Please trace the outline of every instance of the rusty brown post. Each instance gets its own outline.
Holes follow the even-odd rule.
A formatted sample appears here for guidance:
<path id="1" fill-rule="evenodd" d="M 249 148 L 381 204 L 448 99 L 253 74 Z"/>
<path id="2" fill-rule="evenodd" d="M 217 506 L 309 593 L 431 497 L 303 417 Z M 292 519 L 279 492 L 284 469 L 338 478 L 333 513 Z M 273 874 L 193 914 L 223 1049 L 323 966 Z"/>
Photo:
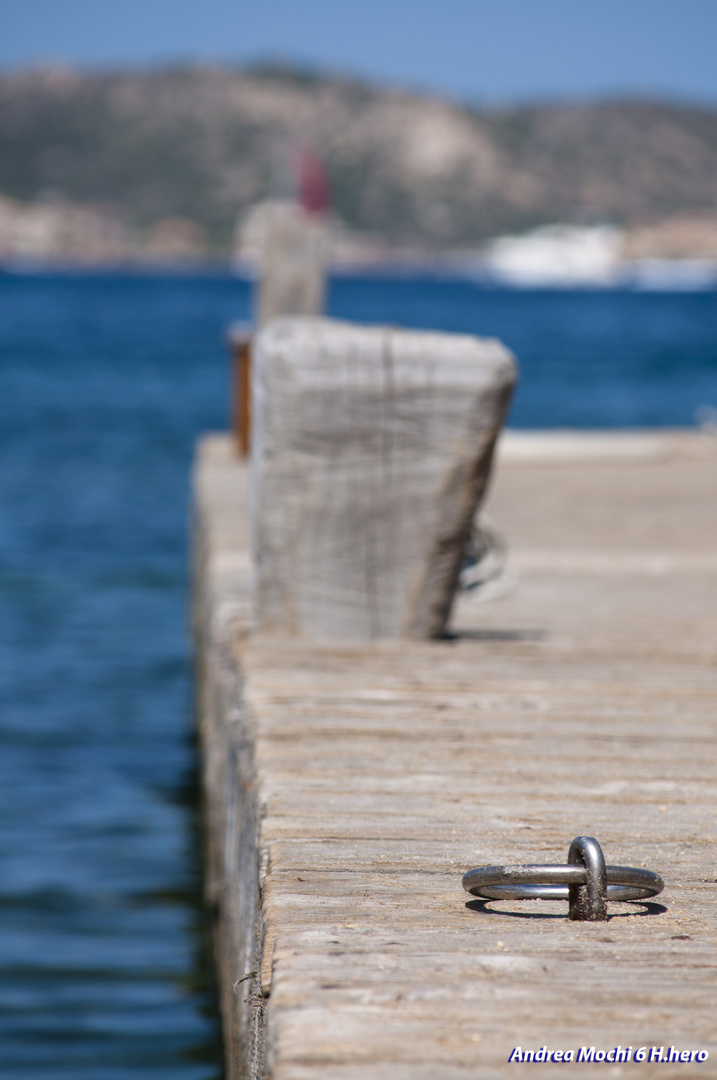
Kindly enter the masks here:
<path id="1" fill-rule="evenodd" d="M 240 457 L 245 458 L 249 455 L 251 422 L 250 415 L 250 374 L 252 326 L 247 323 L 236 323 L 229 327 L 228 340 L 232 358 L 232 384 L 231 391 L 232 411 L 231 424 L 237 451 Z"/>

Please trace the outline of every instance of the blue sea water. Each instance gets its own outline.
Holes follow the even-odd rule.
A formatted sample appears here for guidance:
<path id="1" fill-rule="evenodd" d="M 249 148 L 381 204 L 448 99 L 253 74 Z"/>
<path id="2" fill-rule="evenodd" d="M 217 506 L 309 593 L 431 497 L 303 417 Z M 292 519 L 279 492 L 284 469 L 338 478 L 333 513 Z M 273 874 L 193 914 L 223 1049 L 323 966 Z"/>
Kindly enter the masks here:
<path id="1" fill-rule="evenodd" d="M 29 276 L 0 275 L 0 663 L 0 1075 L 22 1080 L 207 1080 L 221 1076 L 217 1023 L 202 908 L 187 593 L 188 479 L 194 441 L 200 433 L 226 427 L 228 366 L 223 337 L 227 323 L 250 315 L 249 286 L 229 276 Z M 537 292 L 491 289 L 466 281 L 343 279 L 331 283 L 330 313 L 347 319 L 496 335 L 516 350 L 523 375 L 509 423 L 521 427 L 621 427 L 693 425 L 699 407 L 717 407 L 717 293 Z"/>

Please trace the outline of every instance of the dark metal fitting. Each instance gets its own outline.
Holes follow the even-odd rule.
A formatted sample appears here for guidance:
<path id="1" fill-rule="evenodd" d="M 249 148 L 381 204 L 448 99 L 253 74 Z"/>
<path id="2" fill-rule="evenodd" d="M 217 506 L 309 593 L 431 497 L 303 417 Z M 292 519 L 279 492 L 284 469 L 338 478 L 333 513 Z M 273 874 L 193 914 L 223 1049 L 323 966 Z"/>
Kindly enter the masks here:
<path id="1" fill-rule="evenodd" d="M 522 899 L 567 900 L 569 904 L 569 919 L 577 921 L 605 921 L 607 917 L 607 901 L 642 900 L 659 894 L 664 887 L 663 879 L 653 871 L 621 866 L 607 866 L 599 843 L 592 837 L 578 836 L 570 845 L 567 864 L 538 865 L 534 864 L 478 867 L 467 872 L 462 879 L 463 889 L 475 896 L 492 900 Z"/>

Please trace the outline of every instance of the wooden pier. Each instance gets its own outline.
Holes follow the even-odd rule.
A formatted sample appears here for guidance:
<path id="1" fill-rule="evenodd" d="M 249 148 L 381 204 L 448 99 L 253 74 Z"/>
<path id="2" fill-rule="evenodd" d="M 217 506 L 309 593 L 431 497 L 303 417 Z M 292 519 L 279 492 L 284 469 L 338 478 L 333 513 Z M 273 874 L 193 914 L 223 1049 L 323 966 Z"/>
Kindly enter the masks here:
<path id="1" fill-rule="evenodd" d="M 196 631 L 210 867 L 229 1077 L 271 1077 L 275 1080 L 482 1080 L 522 1074 L 513 1051 L 608 1051 L 708 1051 L 704 1063 L 593 1061 L 591 1076 L 717 1077 L 717 437 L 708 433 L 515 433 L 503 435 L 487 511 L 509 540 L 509 576 L 493 600 L 461 599 L 453 615 L 451 639 L 438 642 L 309 641 L 252 634 L 246 471 L 229 436 L 208 436 L 200 446 L 196 470 Z M 608 923 L 569 923 L 563 903 L 474 901 L 460 888 L 463 871 L 482 864 L 565 861 L 569 842 L 580 833 L 597 837 L 609 862 L 657 870 L 667 884 L 654 903 L 611 904 Z M 587 1066 L 550 1061 L 529 1068 L 542 1078 L 582 1075 Z"/>

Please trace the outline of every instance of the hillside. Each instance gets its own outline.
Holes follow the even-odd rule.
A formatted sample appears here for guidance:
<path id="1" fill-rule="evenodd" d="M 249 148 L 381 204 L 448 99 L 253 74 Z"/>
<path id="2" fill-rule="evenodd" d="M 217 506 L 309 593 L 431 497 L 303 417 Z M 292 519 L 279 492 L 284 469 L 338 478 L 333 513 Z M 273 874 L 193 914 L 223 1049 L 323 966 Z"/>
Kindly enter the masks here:
<path id="1" fill-rule="evenodd" d="M 349 227 L 379 235 L 392 242 L 434 248 L 473 246 L 491 236 L 553 221 L 580 222 L 607 220 L 623 225 L 646 224 L 672 214 L 717 214 L 717 110 L 658 102 L 620 101 L 589 104 L 538 105 L 487 111 L 335 77 L 308 75 L 281 69 L 186 68 L 94 74 L 47 70 L 0 76 L 0 194 L 24 202 L 51 200 L 108 208 L 135 229 L 147 229 L 160 219 L 195 222 L 217 252 L 228 248 L 237 214 L 269 194 L 272 157 L 286 136 L 313 143 L 328 164 L 336 212 Z"/>

